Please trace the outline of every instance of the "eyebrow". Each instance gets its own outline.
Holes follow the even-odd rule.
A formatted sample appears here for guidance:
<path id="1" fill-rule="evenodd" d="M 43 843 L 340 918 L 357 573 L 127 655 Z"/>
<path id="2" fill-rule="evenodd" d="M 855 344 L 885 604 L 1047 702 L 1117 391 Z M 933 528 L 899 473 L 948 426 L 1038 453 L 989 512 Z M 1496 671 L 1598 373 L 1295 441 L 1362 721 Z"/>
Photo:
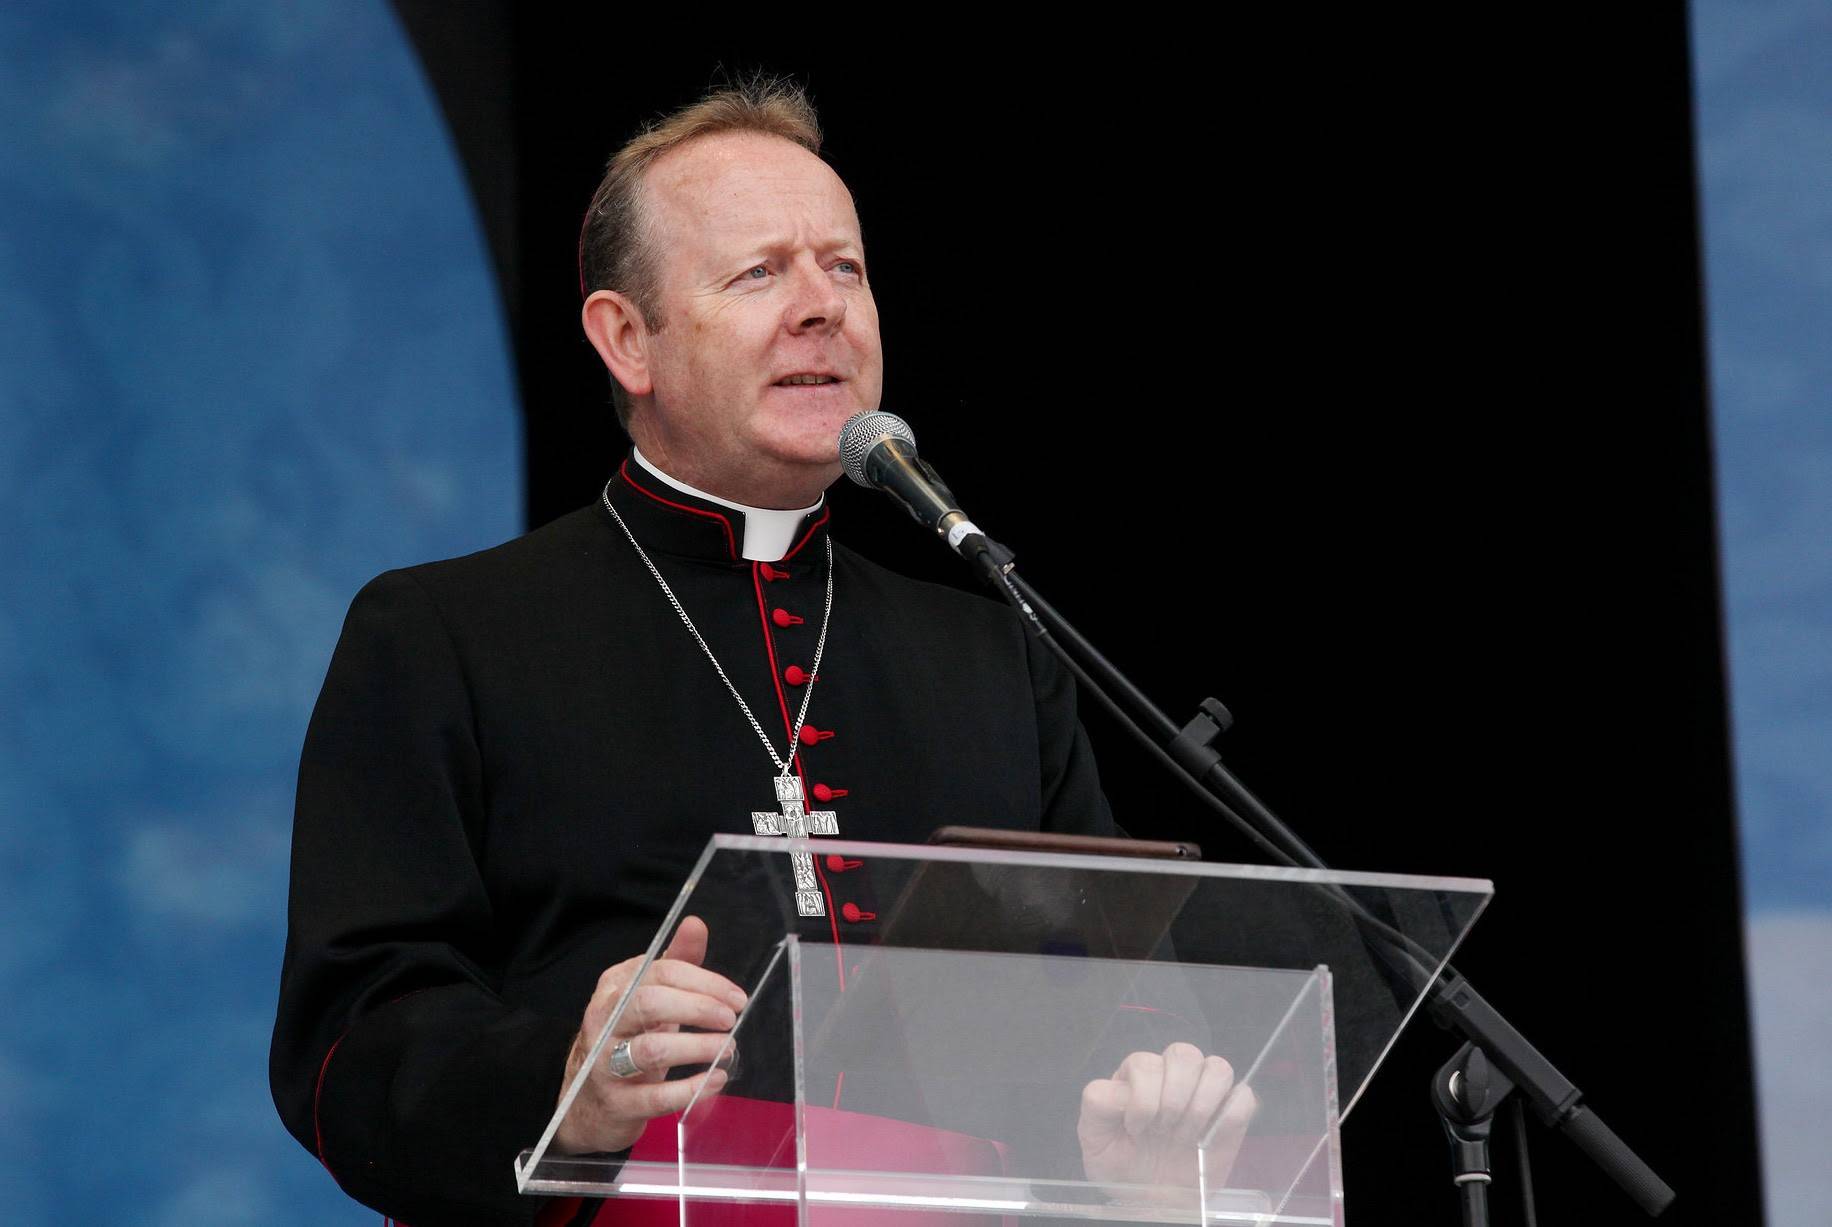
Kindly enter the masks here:
<path id="1" fill-rule="evenodd" d="M 813 244 L 813 250 L 823 254 L 850 248 L 862 250 L 864 245 L 862 235 L 856 236 L 834 235 Z M 774 237 L 752 244 L 744 249 L 746 253 L 757 252 L 768 254 L 778 253 L 795 245 L 793 240 L 781 237 Z"/>
<path id="2" fill-rule="evenodd" d="M 706 274 L 710 280 L 730 276 L 748 269 L 757 258 L 775 255 L 795 245 L 793 240 L 782 236 L 774 236 L 750 243 L 740 249 L 736 248 L 728 253 L 714 253 L 706 265 Z M 832 235 L 814 244 L 813 249 L 818 256 L 849 250 L 854 251 L 861 260 L 865 245 L 862 233 L 855 235 Z"/>

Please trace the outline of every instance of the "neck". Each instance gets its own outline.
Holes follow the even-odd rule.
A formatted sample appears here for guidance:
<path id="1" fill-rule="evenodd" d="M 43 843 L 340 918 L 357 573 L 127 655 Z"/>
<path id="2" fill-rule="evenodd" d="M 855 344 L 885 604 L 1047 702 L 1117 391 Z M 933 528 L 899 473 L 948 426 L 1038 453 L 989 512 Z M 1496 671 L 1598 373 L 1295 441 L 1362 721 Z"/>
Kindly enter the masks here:
<path id="1" fill-rule="evenodd" d="M 788 508 L 759 507 L 730 499 L 697 487 L 671 474 L 647 457 L 639 445 L 632 449 L 633 459 L 648 473 L 675 490 L 727 508 L 740 514 L 744 527 L 741 553 L 746 560 L 775 562 L 782 559 L 788 551 L 806 516 L 820 506 L 821 500 L 818 496 L 807 506 Z"/>
<path id="2" fill-rule="evenodd" d="M 682 442 L 651 426 L 645 417 L 635 417 L 630 424 L 630 434 L 648 467 L 690 485 L 704 497 L 741 506 L 771 510 L 790 510 L 819 504 L 824 492 L 843 472 L 837 457 L 829 464 L 789 465 L 754 455 L 749 465 L 708 468 L 703 462 L 705 449 L 670 444 Z"/>

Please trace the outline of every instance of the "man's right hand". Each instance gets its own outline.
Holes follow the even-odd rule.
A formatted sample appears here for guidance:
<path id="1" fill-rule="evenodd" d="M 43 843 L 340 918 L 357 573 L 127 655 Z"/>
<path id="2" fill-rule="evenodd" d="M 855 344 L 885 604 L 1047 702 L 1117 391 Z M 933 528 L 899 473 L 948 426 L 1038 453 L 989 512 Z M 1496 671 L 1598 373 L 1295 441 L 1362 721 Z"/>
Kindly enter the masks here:
<path id="1" fill-rule="evenodd" d="M 719 1067 L 680 1081 L 663 1081 L 670 1067 L 714 1062 L 746 1001 L 746 995 L 733 981 L 701 967 L 707 949 L 708 929 L 697 916 L 683 919 L 671 943 L 651 967 L 554 1138 L 552 1148 L 559 1153 L 615 1152 L 628 1148 L 640 1137 L 648 1120 L 684 1109 L 702 1088 L 713 1094 L 725 1085 L 727 1072 Z M 640 956 L 620 963 L 602 972 L 567 1060 L 561 1097 L 584 1065 L 590 1049 L 642 965 Z M 607 1067 L 611 1049 L 621 1038 L 630 1040 L 630 1056 L 641 1073 L 620 1078 Z M 710 1034 L 681 1032 L 683 1025 L 702 1028 Z"/>

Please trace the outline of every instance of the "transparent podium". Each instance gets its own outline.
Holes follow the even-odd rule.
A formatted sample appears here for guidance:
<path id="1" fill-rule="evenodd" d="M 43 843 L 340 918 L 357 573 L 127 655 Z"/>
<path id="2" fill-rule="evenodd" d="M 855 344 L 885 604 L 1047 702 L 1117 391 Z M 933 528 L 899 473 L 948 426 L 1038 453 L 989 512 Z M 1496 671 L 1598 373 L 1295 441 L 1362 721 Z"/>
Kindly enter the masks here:
<path id="1" fill-rule="evenodd" d="M 684 917 L 698 916 L 710 930 L 706 963 L 750 994 L 719 1060 L 727 1080 L 675 1116 L 656 1119 L 627 1155 L 559 1154 L 551 1143 L 585 1076 L 568 1089 L 544 1134 L 515 1164 L 522 1193 L 619 1199 L 619 1223 L 897 1225 L 1043 1222 L 1329 1224 L 1344 1222 L 1338 1126 L 1491 894 L 1488 882 L 1174 861 L 723 835 L 709 843 L 647 953 L 654 961 Z M 605 1063 L 629 1003 L 627 992 L 593 1058 Z M 809 884 L 810 855 L 825 869 L 817 895 L 796 892 Z"/>

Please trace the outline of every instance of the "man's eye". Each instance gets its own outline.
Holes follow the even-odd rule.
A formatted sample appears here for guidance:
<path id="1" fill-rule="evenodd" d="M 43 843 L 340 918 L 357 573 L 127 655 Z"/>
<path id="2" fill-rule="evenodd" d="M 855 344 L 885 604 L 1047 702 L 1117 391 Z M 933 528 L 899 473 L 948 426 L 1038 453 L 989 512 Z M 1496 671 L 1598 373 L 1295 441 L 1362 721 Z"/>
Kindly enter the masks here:
<path id="1" fill-rule="evenodd" d="M 856 261 L 845 260 L 838 263 L 835 267 L 835 271 L 841 272 L 853 275 L 859 275 L 862 270 Z"/>
<path id="2" fill-rule="evenodd" d="M 769 275 L 767 266 L 759 265 L 748 270 L 743 277 L 755 280 L 765 279 Z"/>

